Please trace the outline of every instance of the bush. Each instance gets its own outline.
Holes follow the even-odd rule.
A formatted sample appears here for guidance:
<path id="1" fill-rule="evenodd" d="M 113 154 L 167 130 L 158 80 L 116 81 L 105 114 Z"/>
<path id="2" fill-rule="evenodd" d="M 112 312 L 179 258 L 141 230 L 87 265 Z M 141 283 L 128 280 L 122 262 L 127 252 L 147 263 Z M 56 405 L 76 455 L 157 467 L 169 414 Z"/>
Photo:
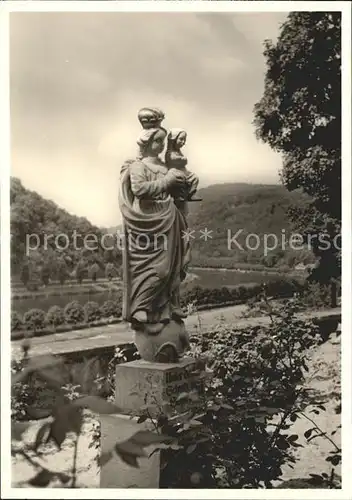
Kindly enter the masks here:
<path id="1" fill-rule="evenodd" d="M 27 283 L 27 290 L 30 291 L 38 291 L 40 286 L 40 283 L 37 281 L 32 281 Z"/>
<path id="2" fill-rule="evenodd" d="M 112 300 L 106 300 L 100 308 L 101 316 L 104 318 L 110 318 L 118 316 L 116 308 L 116 302 Z"/>
<path id="3" fill-rule="evenodd" d="M 23 318 L 23 322 L 27 330 L 32 331 L 36 331 L 41 330 L 44 328 L 45 324 L 45 313 L 43 310 L 39 309 L 31 309 L 24 314 Z"/>
<path id="4" fill-rule="evenodd" d="M 284 463 L 295 462 L 294 449 L 302 445 L 297 442 L 299 436 L 291 434 L 289 430 L 307 401 L 307 395 L 301 386 L 310 349 L 320 342 L 319 330 L 312 322 L 299 320 L 295 314 L 297 305 L 289 303 L 274 312 L 270 326 L 258 326 L 240 330 L 226 324 L 192 338 L 191 355 L 206 357 L 212 376 L 205 390 L 204 401 L 200 401 L 204 406 L 195 410 L 196 419 L 204 425 L 194 428 L 191 421 L 176 431 L 180 445 L 187 447 L 176 452 L 165 451 L 165 466 L 161 474 L 161 487 L 176 488 L 208 487 L 227 488 L 273 488 L 272 482 L 280 478 Z M 279 416 L 271 427 L 273 415 Z M 160 432 L 167 432 L 165 426 Z"/>
<path id="5" fill-rule="evenodd" d="M 96 321 L 101 318 L 101 311 L 100 311 L 98 303 L 97 303 L 93 301 L 88 301 L 84 306 L 84 316 L 85 322 L 90 323 Z"/>
<path id="6" fill-rule="evenodd" d="M 114 316 L 119 317 L 121 317 L 122 313 L 122 303 L 121 299 L 116 299 L 113 301 L 114 305 L 114 312 L 115 310 Z"/>
<path id="7" fill-rule="evenodd" d="M 65 322 L 65 318 L 63 310 L 58 306 L 57 305 L 50 307 L 50 308 L 47 313 L 46 318 L 46 323 L 51 326 L 55 329 L 59 326 L 63 325 Z"/>
<path id="8" fill-rule="evenodd" d="M 16 311 L 12 311 L 11 314 L 11 331 L 17 331 L 22 329 L 23 327 L 23 321 L 20 315 Z"/>
<path id="9" fill-rule="evenodd" d="M 72 301 L 65 306 L 64 311 L 64 315 L 65 321 L 69 324 L 73 324 L 73 325 L 84 322 L 84 320 L 85 316 L 83 307 L 80 305 L 78 301 Z"/>
<path id="10" fill-rule="evenodd" d="M 181 297 L 181 302 L 184 307 L 190 303 L 196 303 L 200 306 L 222 304 L 231 302 L 236 304 L 243 303 L 249 300 L 257 297 L 265 290 L 268 295 L 274 298 L 289 298 L 304 290 L 304 285 L 299 280 L 280 278 L 262 285 L 258 284 L 249 286 L 240 286 L 232 288 L 228 287 L 216 288 L 205 288 L 198 286 L 185 290 Z"/>
<path id="11" fill-rule="evenodd" d="M 11 419 L 15 421 L 19 421 L 27 418 L 27 408 L 32 404 L 33 400 L 33 392 L 27 382 L 20 383 L 12 384 L 11 391 Z M 24 369 L 23 361 L 19 361 L 11 360 L 11 373 L 13 378 L 17 374 Z"/>
<path id="12" fill-rule="evenodd" d="M 303 308 L 313 308 L 317 309 L 329 307 L 331 306 L 331 290 L 329 286 L 314 282 L 307 285 L 305 290 L 301 293 L 300 300 Z"/>

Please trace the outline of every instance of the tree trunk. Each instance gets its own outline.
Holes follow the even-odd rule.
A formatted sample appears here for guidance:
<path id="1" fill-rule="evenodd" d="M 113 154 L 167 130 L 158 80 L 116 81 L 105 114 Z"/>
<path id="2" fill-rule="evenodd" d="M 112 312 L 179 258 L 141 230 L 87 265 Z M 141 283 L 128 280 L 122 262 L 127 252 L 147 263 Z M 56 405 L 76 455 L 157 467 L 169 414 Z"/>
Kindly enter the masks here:
<path id="1" fill-rule="evenodd" d="M 330 286 L 331 305 L 332 308 L 336 308 L 337 306 L 337 284 L 335 280 L 332 280 Z"/>

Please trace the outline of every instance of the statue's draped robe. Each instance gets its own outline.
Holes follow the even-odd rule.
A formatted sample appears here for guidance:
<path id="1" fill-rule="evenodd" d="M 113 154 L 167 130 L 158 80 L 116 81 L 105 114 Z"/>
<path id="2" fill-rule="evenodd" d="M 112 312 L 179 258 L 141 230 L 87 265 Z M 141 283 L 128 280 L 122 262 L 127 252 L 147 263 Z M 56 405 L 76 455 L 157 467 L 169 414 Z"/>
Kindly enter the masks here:
<path id="1" fill-rule="evenodd" d="M 190 257 L 190 248 L 186 238 L 182 237 L 187 227 L 185 218 L 175 205 L 172 198 L 167 192 L 165 177 L 167 169 L 161 162 L 157 164 L 136 160 L 125 164 L 121 170 L 119 201 L 124 227 L 123 264 L 124 293 L 123 302 L 123 319 L 129 322 L 137 311 L 144 310 L 148 315 L 148 322 L 154 323 L 171 319 L 172 309 L 179 307 L 179 290 L 181 281 L 185 276 Z"/>

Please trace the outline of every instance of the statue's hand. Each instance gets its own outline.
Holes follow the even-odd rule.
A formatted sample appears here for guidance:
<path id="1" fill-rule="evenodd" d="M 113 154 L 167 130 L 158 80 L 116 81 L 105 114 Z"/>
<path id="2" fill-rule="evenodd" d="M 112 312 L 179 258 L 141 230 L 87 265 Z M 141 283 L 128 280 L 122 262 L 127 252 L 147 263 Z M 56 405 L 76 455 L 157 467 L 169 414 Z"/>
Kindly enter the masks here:
<path id="1" fill-rule="evenodd" d="M 168 187 L 181 186 L 185 185 L 186 178 L 183 172 L 173 168 L 171 168 L 166 175 L 166 179 Z"/>

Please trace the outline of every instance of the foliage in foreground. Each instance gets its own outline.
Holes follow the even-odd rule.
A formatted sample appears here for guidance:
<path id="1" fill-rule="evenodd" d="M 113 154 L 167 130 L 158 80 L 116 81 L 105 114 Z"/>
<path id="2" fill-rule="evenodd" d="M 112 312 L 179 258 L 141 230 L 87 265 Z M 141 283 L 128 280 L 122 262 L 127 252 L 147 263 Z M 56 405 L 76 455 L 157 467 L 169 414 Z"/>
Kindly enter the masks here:
<path id="1" fill-rule="evenodd" d="M 55 392 L 55 398 L 47 409 L 33 407 L 27 408 L 27 412 L 33 419 L 46 419 L 37 432 L 34 442 L 26 449 L 21 442 L 23 435 L 29 426 L 28 422 L 13 421 L 11 432 L 12 443 L 11 452 L 12 456 L 20 456 L 33 466 L 37 472 L 29 482 L 29 486 L 36 487 L 45 487 L 57 481 L 64 487 L 76 488 L 77 484 L 77 459 L 78 441 L 84 421 L 84 410 L 88 409 L 95 414 L 101 415 L 121 413 L 120 409 L 114 404 L 99 396 L 103 389 L 99 383 L 99 363 L 95 360 L 90 360 L 81 374 L 76 380 L 59 357 L 46 356 L 39 359 L 32 359 L 28 357 L 29 342 L 25 341 L 23 345 L 24 349 L 24 358 L 22 362 L 22 369 L 12 376 L 12 387 L 22 385 L 22 392 L 28 399 L 30 404 L 31 378 L 37 377 Z M 124 462 L 133 467 L 139 467 L 138 458 L 146 456 L 145 447 L 165 442 L 170 442 L 170 438 L 144 429 L 136 433 L 125 441 L 115 443 L 110 450 L 100 457 L 100 465 L 106 464 L 116 453 Z M 73 433 L 76 437 L 74 444 L 74 456 L 71 474 L 56 471 L 48 468 L 42 460 L 42 446 L 52 442 L 60 450 L 67 437 Z M 72 394 L 72 387 L 79 387 L 81 392 Z"/>
<path id="2" fill-rule="evenodd" d="M 326 458 L 327 468 L 309 477 L 310 487 L 340 488 L 336 471 L 341 459 L 341 449 L 332 439 L 338 428 L 329 435 L 313 420 L 315 415 L 325 411 L 325 401 L 319 399 L 302 383 L 308 368 L 309 351 L 322 342 L 318 327 L 311 322 L 297 318 L 295 301 L 278 306 L 270 306 L 271 323 L 266 327 L 255 327 L 239 330 L 222 323 L 212 330 L 192 338 L 192 348 L 189 354 L 197 359 L 206 358 L 208 366 L 193 374 L 204 384 L 204 392 L 189 391 L 179 394 L 176 400 L 162 402 L 153 407 L 147 404 L 140 409 L 139 423 L 149 424 L 154 430 L 153 437 L 148 434 L 160 453 L 162 466 L 160 488 L 273 488 L 281 478 L 283 464 L 295 465 L 294 450 L 318 439 L 327 439 L 331 445 L 331 451 Z M 64 382 L 79 388 L 74 397 L 64 399 L 61 395 L 49 410 L 56 423 L 51 431 L 45 426 L 38 442 L 45 442 L 47 436 L 60 444 L 61 438 L 71 430 L 79 429 L 82 408 L 87 407 L 94 412 L 106 413 L 118 410 L 105 399 L 111 392 L 108 384 L 114 385 L 112 378 L 105 375 L 102 379 L 97 361 L 91 360 L 79 378 L 58 379 L 54 374 L 58 361 L 48 357 L 46 364 L 35 367 L 40 377 L 60 391 Z M 115 452 L 122 454 L 129 465 L 138 466 L 138 457 L 131 452 L 136 449 L 143 456 L 143 448 L 133 443 L 126 449 L 125 445 L 115 448 Z M 27 378 L 34 370 L 29 361 L 26 366 L 13 381 L 16 387 L 20 381 L 30 404 L 30 385 Z M 115 363 L 134 359 L 139 356 L 134 347 L 122 353 L 119 349 L 111 365 L 111 374 L 115 374 Z M 309 421 L 311 425 L 302 437 L 291 432 L 291 426 L 299 418 Z M 99 457 L 100 465 L 111 458 L 113 450 Z M 99 431 L 94 435 L 95 445 L 99 448 Z M 67 482 L 71 487 L 75 486 L 72 473 Z M 180 404 L 186 407 L 187 412 L 179 413 Z M 65 371 L 60 364 L 60 378 Z M 336 413 L 340 413 L 341 405 L 336 408 Z"/>
<path id="3" fill-rule="evenodd" d="M 308 352 L 322 341 L 317 328 L 313 323 L 300 320 L 295 316 L 296 305 L 289 303 L 271 312 L 271 323 L 269 327 L 254 327 L 239 331 L 225 324 L 194 338 L 192 352 L 194 356 L 206 356 L 213 374 L 197 409 L 185 422 L 178 422 L 178 429 L 161 413 L 159 418 L 162 431 L 179 435 L 180 450 L 164 452 L 165 461 L 162 477 L 164 487 L 237 488 L 273 488 L 273 482 L 281 478 L 283 464 L 295 464 L 294 449 L 303 446 L 309 441 L 323 436 L 331 442 L 332 449 L 327 458 L 327 470 L 310 478 L 310 484 L 328 488 L 336 488 L 335 468 L 341 461 L 341 450 L 312 419 L 311 414 L 326 411 L 323 401 L 315 399 L 313 395 L 301 385 L 307 368 Z M 303 437 L 290 433 L 290 427 L 299 418 L 309 420 L 313 425 Z M 183 398 L 198 398 L 193 394 L 183 394 Z M 173 471 L 177 470 L 177 478 Z"/>

